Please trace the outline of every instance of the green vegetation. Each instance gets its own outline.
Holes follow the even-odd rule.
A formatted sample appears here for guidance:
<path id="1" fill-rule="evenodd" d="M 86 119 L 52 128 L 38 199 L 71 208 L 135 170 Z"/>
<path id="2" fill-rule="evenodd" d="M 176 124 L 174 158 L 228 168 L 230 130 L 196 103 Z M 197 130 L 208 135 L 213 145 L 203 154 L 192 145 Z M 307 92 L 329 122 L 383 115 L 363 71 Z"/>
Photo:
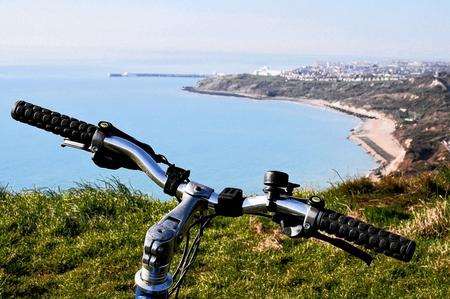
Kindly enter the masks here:
<path id="1" fill-rule="evenodd" d="M 416 239 L 418 246 L 416 254 L 411 263 L 404 263 L 382 256 L 377 256 L 372 266 L 368 267 L 362 262 L 333 247 L 314 240 L 294 240 L 284 237 L 269 221 L 254 217 L 244 217 L 229 219 L 218 217 L 206 231 L 197 261 L 187 277 L 180 296 L 233 298 L 250 297 L 275 297 L 279 298 L 300 297 L 418 297 L 449 298 L 450 271 L 449 236 L 449 212 L 450 169 L 443 169 L 435 174 L 422 174 L 413 178 L 387 177 L 376 183 L 364 178 L 347 181 L 320 192 L 331 208 L 366 220 Z M 58 296 L 71 297 L 132 297 L 134 273 L 138 269 L 144 235 L 148 227 L 176 205 L 176 201 L 162 202 L 149 198 L 118 183 L 100 187 L 84 185 L 65 191 L 27 191 L 13 193 L 4 189 L 0 191 L 0 297 Z M 312 191 L 300 190 L 298 195 L 309 195 Z"/>

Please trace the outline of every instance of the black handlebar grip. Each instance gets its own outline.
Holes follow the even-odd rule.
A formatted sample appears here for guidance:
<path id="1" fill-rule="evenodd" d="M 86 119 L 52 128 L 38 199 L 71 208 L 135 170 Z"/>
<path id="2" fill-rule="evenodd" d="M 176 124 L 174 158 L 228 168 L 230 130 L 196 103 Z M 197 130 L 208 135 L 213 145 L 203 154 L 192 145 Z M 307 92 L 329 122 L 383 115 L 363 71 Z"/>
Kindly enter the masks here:
<path id="1" fill-rule="evenodd" d="M 380 229 L 348 216 L 329 210 L 324 210 L 319 218 L 319 230 L 357 244 L 394 258 L 403 261 L 407 262 L 411 260 L 415 250 L 416 245 L 414 241 L 405 238 L 399 235 Z"/>
<path id="2" fill-rule="evenodd" d="M 11 112 L 12 118 L 16 120 L 56 134 L 76 142 L 82 143 L 88 146 L 91 144 L 93 135 L 97 129 L 96 126 L 79 120 L 41 107 L 24 101 L 17 101 L 13 106 Z"/>

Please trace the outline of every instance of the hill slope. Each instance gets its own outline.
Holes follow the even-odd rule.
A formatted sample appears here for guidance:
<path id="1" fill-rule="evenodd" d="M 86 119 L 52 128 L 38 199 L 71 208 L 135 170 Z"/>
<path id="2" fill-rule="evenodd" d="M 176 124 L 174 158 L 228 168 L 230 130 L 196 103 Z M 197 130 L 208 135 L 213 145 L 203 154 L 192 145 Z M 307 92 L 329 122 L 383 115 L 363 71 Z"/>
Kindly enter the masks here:
<path id="1" fill-rule="evenodd" d="M 181 296 L 233 298 L 264 297 L 381 297 L 385 296 L 395 298 L 407 296 L 444 298 L 449 296 L 449 207 L 450 169 L 444 169 L 439 173 L 421 175 L 410 179 L 388 176 L 376 183 L 364 178 L 344 182 L 320 193 L 326 198 L 329 207 L 391 229 L 416 239 L 418 246 L 416 254 L 411 263 L 406 264 L 380 255 L 369 268 L 358 260 L 328 245 L 312 240 L 294 240 L 283 237 L 272 224 L 255 217 L 242 217 L 234 219 L 216 218 L 205 233 L 199 256 L 182 289 Z M 132 297 L 134 272 L 138 269 L 143 239 L 147 229 L 175 205 L 175 201 L 161 202 L 126 188 L 119 183 L 101 188 L 84 185 L 64 192 L 36 191 L 13 193 L 4 190 L 0 191 L 0 287 L 0 297 L 35 296 L 94 297 L 98 296 L 119 297 Z M 299 195 L 306 195 L 311 193 L 300 190 Z"/>

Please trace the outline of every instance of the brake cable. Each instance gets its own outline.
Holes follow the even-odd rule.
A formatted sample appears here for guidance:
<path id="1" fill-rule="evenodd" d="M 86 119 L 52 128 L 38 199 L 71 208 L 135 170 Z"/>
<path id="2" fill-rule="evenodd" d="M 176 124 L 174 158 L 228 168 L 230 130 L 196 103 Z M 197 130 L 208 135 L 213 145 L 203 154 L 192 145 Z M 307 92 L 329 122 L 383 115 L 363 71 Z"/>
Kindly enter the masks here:
<path id="1" fill-rule="evenodd" d="M 214 214 L 212 215 L 204 216 L 199 219 L 190 226 L 187 233 L 185 237 L 186 241 L 181 259 L 174 273 L 174 278 L 178 275 L 178 279 L 169 292 L 169 296 L 175 292 L 175 298 L 177 298 L 184 278 L 186 274 L 192 265 L 195 260 L 205 228 L 216 215 Z M 193 241 L 191 246 L 189 248 L 190 238 L 190 231 L 196 224 L 200 224 L 199 229 Z"/>

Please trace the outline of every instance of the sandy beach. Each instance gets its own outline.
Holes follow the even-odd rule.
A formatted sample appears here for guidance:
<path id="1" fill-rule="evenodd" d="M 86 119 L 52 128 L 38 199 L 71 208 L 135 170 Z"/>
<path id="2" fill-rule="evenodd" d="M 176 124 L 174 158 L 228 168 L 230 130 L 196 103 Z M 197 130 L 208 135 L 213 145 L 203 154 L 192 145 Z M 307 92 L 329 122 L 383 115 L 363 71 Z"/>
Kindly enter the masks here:
<path id="1" fill-rule="evenodd" d="M 337 103 L 327 105 L 332 108 L 337 107 L 351 112 L 355 112 L 361 114 L 365 114 L 370 117 L 365 118 L 361 118 L 362 122 L 359 126 L 353 129 L 349 139 L 361 146 L 372 156 L 373 156 L 380 165 L 379 170 L 380 174 L 385 175 L 397 170 L 401 162 L 403 161 L 406 151 L 400 143 L 394 136 L 394 132 L 396 127 L 396 122 L 391 118 L 381 113 L 376 112 L 343 105 L 337 102 Z M 375 177 L 377 171 L 375 170 L 370 175 Z"/>
<path id="2" fill-rule="evenodd" d="M 330 109 L 340 112 L 352 115 L 361 119 L 362 123 L 352 130 L 348 138 L 355 143 L 363 148 L 369 154 L 374 158 L 379 165 L 378 169 L 374 169 L 367 175 L 376 179 L 379 175 L 386 175 L 398 169 L 399 165 L 403 161 L 406 151 L 400 143 L 394 136 L 394 132 L 396 127 L 396 122 L 391 118 L 384 114 L 375 111 L 371 111 L 346 105 L 339 102 L 329 102 L 322 100 L 316 100 L 281 97 L 277 97 L 270 100 L 281 100 L 310 105 L 321 108 Z"/>
<path id="3" fill-rule="evenodd" d="M 375 159 L 379 166 L 367 175 L 372 178 L 376 178 L 380 175 L 386 175 L 396 170 L 404 158 L 406 151 L 400 143 L 394 136 L 394 132 L 396 127 L 396 122 L 391 118 L 381 113 L 351 106 L 345 105 L 339 102 L 329 102 L 324 100 L 282 97 L 264 97 L 254 94 L 238 93 L 223 91 L 205 91 L 192 88 L 186 88 L 185 90 L 193 92 L 203 93 L 212 95 L 242 97 L 258 100 L 285 101 L 312 106 L 323 109 L 331 109 L 338 112 L 352 115 L 361 119 L 362 123 L 352 130 L 348 138 L 355 143 L 360 146 Z"/>

